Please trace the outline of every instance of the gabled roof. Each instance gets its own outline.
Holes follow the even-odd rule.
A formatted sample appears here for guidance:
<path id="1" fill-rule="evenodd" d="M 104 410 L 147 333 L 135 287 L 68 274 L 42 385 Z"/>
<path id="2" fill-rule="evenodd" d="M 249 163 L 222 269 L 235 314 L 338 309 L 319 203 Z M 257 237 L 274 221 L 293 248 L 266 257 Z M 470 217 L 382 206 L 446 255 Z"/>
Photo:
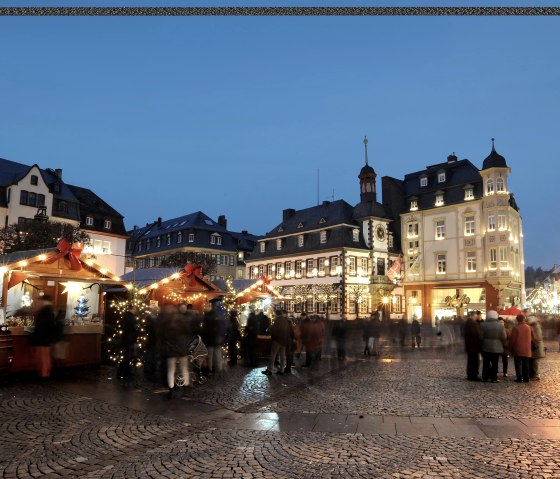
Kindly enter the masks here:
<path id="1" fill-rule="evenodd" d="M 122 276 L 121 278 L 123 281 L 131 283 L 140 289 L 144 289 L 156 284 L 160 287 L 169 284 L 173 281 L 183 281 L 190 282 L 186 277 L 185 269 L 181 268 L 176 267 L 172 268 L 153 268 L 137 269 Z M 213 283 L 198 275 L 194 275 L 196 286 L 189 288 L 195 290 L 203 288 L 205 291 L 214 292 L 223 292 L 220 288 Z"/>

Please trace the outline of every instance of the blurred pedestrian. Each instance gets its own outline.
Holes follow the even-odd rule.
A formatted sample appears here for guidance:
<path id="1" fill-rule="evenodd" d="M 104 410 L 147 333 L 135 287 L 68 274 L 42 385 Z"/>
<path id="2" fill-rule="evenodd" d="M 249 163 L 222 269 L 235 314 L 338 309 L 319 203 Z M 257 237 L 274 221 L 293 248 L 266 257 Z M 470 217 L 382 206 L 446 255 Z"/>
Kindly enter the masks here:
<path id="1" fill-rule="evenodd" d="M 123 357 L 118 366 L 117 371 L 117 378 L 123 380 L 128 381 L 132 379 L 132 361 L 137 358 L 138 352 L 137 338 L 138 334 L 137 327 L 137 314 L 138 310 L 136 306 L 132 304 L 129 304 L 122 318 L 121 325 L 122 330 L 121 339 L 121 346 L 123 353 Z"/>
<path id="2" fill-rule="evenodd" d="M 506 339 L 504 343 L 504 351 L 501 356 L 502 364 L 502 373 L 504 378 L 507 378 L 509 357 L 510 350 L 509 349 L 509 341 L 511 330 L 509 325 L 509 321 L 506 321 L 503 317 L 499 317 L 499 322 L 504 326 L 504 330 L 506 334 Z"/>
<path id="3" fill-rule="evenodd" d="M 527 323 L 523 314 L 516 315 L 516 324 L 511 331 L 509 343 L 510 351 L 514 358 L 514 363 L 516 375 L 515 383 L 516 382 L 520 383 L 523 382 L 529 383 L 529 363 L 532 356 L 532 345 L 534 341 L 534 334 L 532 329 Z"/>
<path id="4" fill-rule="evenodd" d="M 210 299 L 203 318 L 202 325 L 202 339 L 208 350 L 208 369 L 210 373 L 221 372 L 223 365 L 222 366 L 223 355 L 222 348 L 225 343 L 225 335 L 228 326 L 225 309 L 222 303 L 223 296 Z"/>
<path id="5" fill-rule="evenodd" d="M 489 380 L 494 383 L 498 382 L 497 376 L 498 370 L 498 363 L 499 357 L 504 351 L 504 345 L 506 338 L 504 327 L 498 320 L 498 315 L 497 311 L 487 311 L 486 320 L 480 325 L 482 342 L 483 364 L 482 378 L 485 382 Z"/>
<path id="6" fill-rule="evenodd" d="M 411 326 L 412 346 L 413 350 L 415 348 L 420 348 L 421 346 L 421 332 L 420 323 L 415 315 L 414 314 L 413 319 Z"/>
<path id="7" fill-rule="evenodd" d="M 227 332 L 226 336 L 228 347 L 228 364 L 232 366 L 237 365 L 238 353 L 238 342 L 241 338 L 240 331 L 240 325 L 238 319 L 238 312 L 235 310 L 231 310 L 229 317 L 229 323 Z"/>
<path id="8" fill-rule="evenodd" d="M 463 327 L 463 333 L 465 345 L 465 351 L 467 354 L 467 380 L 476 381 L 480 380 L 479 374 L 480 358 L 480 354 L 482 350 L 482 346 L 480 326 L 478 319 L 477 311 L 471 311 Z"/>
<path id="9" fill-rule="evenodd" d="M 530 316 L 528 319 L 528 325 L 533 329 L 534 338 L 532 348 L 532 356 L 529 365 L 529 375 L 532 380 L 540 380 L 540 360 L 545 357 L 545 351 L 542 330 L 540 323 L 535 316 Z"/>
<path id="10" fill-rule="evenodd" d="M 277 309 L 275 313 L 275 318 L 274 323 L 270 326 L 271 344 L 271 349 L 267 368 L 261 372 L 264 374 L 268 375 L 272 375 L 277 354 L 280 358 L 279 369 L 275 372 L 280 375 L 283 375 L 286 367 L 286 350 L 291 344 L 295 337 L 292 325 L 282 309 Z"/>
<path id="11" fill-rule="evenodd" d="M 50 296 L 45 295 L 39 299 L 38 308 L 34 323 L 34 328 L 31 337 L 31 343 L 35 348 L 35 353 L 39 378 L 44 379 L 50 376 L 52 365 L 52 354 L 51 349 L 53 344 L 59 340 L 55 315 Z"/>
<path id="12" fill-rule="evenodd" d="M 258 366 L 258 344 L 259 324 L 258 319 L 253 308 L 250 306 L 250 313 L 248 317 L 244 332 L 245 335 L 244 340 L 245 359 L 248 366 L 253 367 Z"/>
<path id="13" fill-rule="evenodd" d="M 347 323 L 346 316 L 342 313 L 341 320 L 336 321 L 332 329 L 332 336 L 335 340 L 337 356 L 338 359 L 346 359 L 346 345 Z"/>

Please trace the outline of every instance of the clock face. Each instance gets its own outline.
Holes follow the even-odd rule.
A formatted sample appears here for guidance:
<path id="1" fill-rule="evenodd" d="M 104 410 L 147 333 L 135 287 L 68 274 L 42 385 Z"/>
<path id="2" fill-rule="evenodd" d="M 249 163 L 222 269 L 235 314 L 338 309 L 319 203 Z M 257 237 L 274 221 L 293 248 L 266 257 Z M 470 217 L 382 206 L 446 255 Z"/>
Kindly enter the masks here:
<path id="1" fill-rule="evenodd" d="M 384 240 L 385 236 L 385 229 L 382 225 L 378 225 L 376 229 L 376 235 L 378 240 Z"/>

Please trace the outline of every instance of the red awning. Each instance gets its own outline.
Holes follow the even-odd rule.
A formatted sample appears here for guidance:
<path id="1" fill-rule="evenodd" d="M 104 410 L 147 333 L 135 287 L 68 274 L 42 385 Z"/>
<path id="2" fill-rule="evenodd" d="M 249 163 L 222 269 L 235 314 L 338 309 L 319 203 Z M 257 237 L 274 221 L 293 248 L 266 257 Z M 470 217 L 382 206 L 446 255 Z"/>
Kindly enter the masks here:
<path id="1" fill-rule="evenodd" d="M 511 306 L 511 307 L 504 310 L 499 311 L 498 313 L 499 315 L 512 316 L 516 316 L 520 314 L 524 314 L 525 313 L 514 306 Z"/>

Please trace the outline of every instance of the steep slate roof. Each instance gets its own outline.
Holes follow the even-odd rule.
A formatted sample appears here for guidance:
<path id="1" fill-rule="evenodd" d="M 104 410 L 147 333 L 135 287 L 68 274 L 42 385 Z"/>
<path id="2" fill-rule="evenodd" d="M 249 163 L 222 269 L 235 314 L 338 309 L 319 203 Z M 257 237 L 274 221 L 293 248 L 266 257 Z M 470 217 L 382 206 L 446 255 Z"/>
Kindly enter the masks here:
<path id="1" fill-rule="evenodd" d="M 494 141 L 492 138 L 492 151 L 488 156 L 483 162 L 483 170 L 496 167 L 507 168 L 506 159 L 501 155 L 496 152 L 494 145 Z"/>
<path id="2" fill-rule="evenodd" d="M 478 169 L 467 159 L 457 161 L 447 162 L 429 166 L 424 170 L 419 171 L 405 175 L 403 186 L 403 192 L 408 201 L 416 196 L 419 209 L 426 209 L 434 207 L 435 197 L 437 191 L 443 192 L 444 198 L 444 204 L 454 204 L 464 202 L 465 188 L 468 185 L 472 185 L 474 192 L 474 197 L 477 199 L 483 197 L 483 185 L 482 178 Z M 442 183 L 437 182 L 438 172 L 445 172 L 446 176 L 446 181 Z M 428 184 L 425 188 L 420 186 L 420 177 L 426 176 L 428 180 Z"/>
<path id="3" fill-rule="evenodd" d="M 260 253 L 260 245 L 256 246 L 251 256 L 251 260 L 263 258 L 291 256 L 297 254 L 344 247 L 367 248 L 361 233 L 358 242 L 354 242 L 352 230 L 361 226 L 354 219 L 354 207 L 343 200 L 339 200 L 332 202 L 324 202 L 320 205 L 296 211 L 273 229 L 263 237 L 267 240 L 264 253 Z M 321 243 L 319 231 L 328 228 L 327 234 L 327 243 Z M 276 251 L 275 238 L 283 238 L 282 250 Z M 304 247 L 298 246 L 298 237 L 301 233 L 305 235 Z M 322 224 L 321 219 L 325 220 Z"/>
<path id="4" fill-rule="evenodd" d="M 126 231 L 124 223 L 124 217 L 118 212 L 104 201 L 91 190 L 73 185 L 67 185 L 70 190 L 78 200 L 80 204 L 81 227 L 84 229 L 93 230 L 105 233 L 109 232 L 120 235 L 126 236 Z M 111 220 L 111 230 L 104 229 L 104 222 L 105 218 Z M 86 225 L 85 219 L 87 215 L 94 219 L 94 225 Z"/>
<path id="5" fill-rule="evenodd" d="M 248 233 L 234 233 L 229 231 L 223 226 L 213 220 L 201 211 L 198 211 L 190 214 L 164 221 L 151 223 L 141 228 L 137 228 L 128 232 L 130 239 L 129 243 L 134 246 L 133 255 L 143 255 L 177 249 L 177 247 L 203 247 L 230 252 L 244 249 L 248 251 L 252 250 L 257 237 Z M 156 238 L 162 236 L 160 247 L 156 247 L 155 241 L 151 241 L 150 250 L 143 249 L 139 252 L 135 250 L 137 242 Z M 222 245 L 210 244 L 210 238 L 213 233 L 219 233 L 222 238 Z M 180 231 L 184 232 L 182 244 L 176 242 L 176 235 Z M 188 242 L 186 236 L 190 232 L 196 232 L 194 242 Z M 171 244 L 167 245 L 165 238 L 167 234 L 172 234 Z"/>

